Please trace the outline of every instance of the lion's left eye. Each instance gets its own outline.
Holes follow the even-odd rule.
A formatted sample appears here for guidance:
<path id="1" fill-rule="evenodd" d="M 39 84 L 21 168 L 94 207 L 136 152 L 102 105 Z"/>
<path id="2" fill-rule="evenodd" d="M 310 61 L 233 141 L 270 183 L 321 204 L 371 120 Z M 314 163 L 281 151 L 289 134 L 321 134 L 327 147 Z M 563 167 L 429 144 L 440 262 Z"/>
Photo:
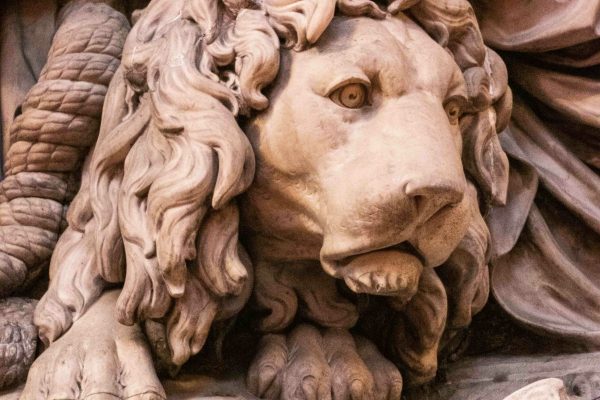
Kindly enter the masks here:
<path id="1" fill-rule="evenodd" d="M 368 89 L 363 83 L 350 83 L 337 89 L 330 95 L 331 100 L 343 107 L 353 109 L 357 109 L 363 107 L 367 103 L 368 95 Z"/>
<path id="2" fill-rule="evenodd" d="M 450 123 L 454 125 L 455 124 L 457 124 L 462 114 L 462 109 L 461 104 L 457 101 L 456 101 L 451 100 L 446 103 L 444 107 L 449 119 Z"/>

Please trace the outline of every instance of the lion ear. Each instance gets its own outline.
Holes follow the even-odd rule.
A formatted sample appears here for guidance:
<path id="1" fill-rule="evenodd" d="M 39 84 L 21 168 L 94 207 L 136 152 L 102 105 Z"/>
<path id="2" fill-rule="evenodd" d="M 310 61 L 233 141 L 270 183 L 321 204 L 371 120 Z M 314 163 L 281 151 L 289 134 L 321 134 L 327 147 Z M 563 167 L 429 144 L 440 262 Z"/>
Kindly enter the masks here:
<path id="1" fill-rule="evenodd" d="M 463 133 L 463 164 L 466 170 L 478 183 L 487 204 L 496 205 L 504 205 L 506 201 L 508 182 L 508 159 L 501 147 L 496 131 L 495 113 L 491 108 L 478 113 L 466 115 L 461 121 L 461 129 Z"/>

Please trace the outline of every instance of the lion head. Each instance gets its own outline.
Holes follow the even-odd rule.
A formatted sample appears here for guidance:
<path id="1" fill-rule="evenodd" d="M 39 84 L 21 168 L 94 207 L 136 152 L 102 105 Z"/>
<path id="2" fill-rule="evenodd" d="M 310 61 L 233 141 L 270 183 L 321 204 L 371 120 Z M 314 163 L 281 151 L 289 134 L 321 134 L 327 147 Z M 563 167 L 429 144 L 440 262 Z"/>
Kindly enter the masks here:
<path id="1" fill-rule="evenodd" d="M 240 219 L 246 247 L 256 268 L 258 305 L 272 312 L 260 327 L 266 330 L 283 329 L 295 314 L 297 306 L 280 307 L 278 297 L 289 296 L 264 280 L 259 266 L 311 261 L 319 262 L 326 274 L 343 280 L 351 292 L 384 295 L 396 318 L 389 322 L 393 352 L 419 377 L 428 379 L 443 333 L 466 326 L 487 298 L 487 230 L 480 211 L 505 200 L 508 162 L 495 135 L 507 122 L 511 102 L 504 67 L 498 56 L 485 47 L 468 1 L 396 0 L 387 5 L 367 0 L 283 0 L 245 1 L 155 0 L 141 13 L 126 42 L 121 66 L 107 94 L 99 140 L 85 167 L 81 189 L 68 212 L 69 227 L 58 244 L 51 265 L 51 285 L 36 312 L 36 322 L 44 339 L 54 341 L 82 314 L 107 286 L 123 284 L 116 312 L 122 324 L 154 319 L 165 326 L 173 360 L 178 366 L 202 348 L 212 321 L 238 312 L 248 298 L 253 284 L 253 268 L 237 236 Z M 417 325 L 417 336 L 407 333 Z"/>

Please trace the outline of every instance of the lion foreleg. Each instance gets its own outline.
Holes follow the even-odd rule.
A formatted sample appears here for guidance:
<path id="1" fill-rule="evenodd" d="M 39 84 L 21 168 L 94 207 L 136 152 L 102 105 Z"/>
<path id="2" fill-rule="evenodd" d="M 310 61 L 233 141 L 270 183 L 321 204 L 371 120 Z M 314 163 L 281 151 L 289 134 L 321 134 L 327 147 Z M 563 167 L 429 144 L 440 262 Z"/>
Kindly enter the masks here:
<path id="1" fill-rule="evenodd" d="M 152 357 L 145 335 L 137 324 L 130 326 L 120 324 L 115 318 L 115 306 L 119 291 L 107 291 L 99 298 L 80 319 L 76 320 L 68 331 L 51 345 L 33 364 L 21 399 L 92 399 L 96 398 L 139 399 L 165 399 L 166 396 L 154 369 Z"/>

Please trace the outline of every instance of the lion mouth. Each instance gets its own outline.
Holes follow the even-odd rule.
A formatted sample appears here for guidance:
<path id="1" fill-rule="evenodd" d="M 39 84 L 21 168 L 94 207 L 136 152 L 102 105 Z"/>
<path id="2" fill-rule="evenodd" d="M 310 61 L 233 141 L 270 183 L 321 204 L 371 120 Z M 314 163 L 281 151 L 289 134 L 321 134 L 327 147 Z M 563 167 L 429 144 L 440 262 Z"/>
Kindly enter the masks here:
<path id="1" fill-rule="evenodd" d="M 424 259 L 416 249 L 406 241 L 394 246 L 353 255 L 337 260 L 321 260 L 325 269 L 335 270 L 338 277 L 342 279 L 351 290 L 357 293 L 364 293 L 382 296 L 392 296 L 402 303 L 409 300 L 417 292 L 419 280 L 424 264 Z"/>

